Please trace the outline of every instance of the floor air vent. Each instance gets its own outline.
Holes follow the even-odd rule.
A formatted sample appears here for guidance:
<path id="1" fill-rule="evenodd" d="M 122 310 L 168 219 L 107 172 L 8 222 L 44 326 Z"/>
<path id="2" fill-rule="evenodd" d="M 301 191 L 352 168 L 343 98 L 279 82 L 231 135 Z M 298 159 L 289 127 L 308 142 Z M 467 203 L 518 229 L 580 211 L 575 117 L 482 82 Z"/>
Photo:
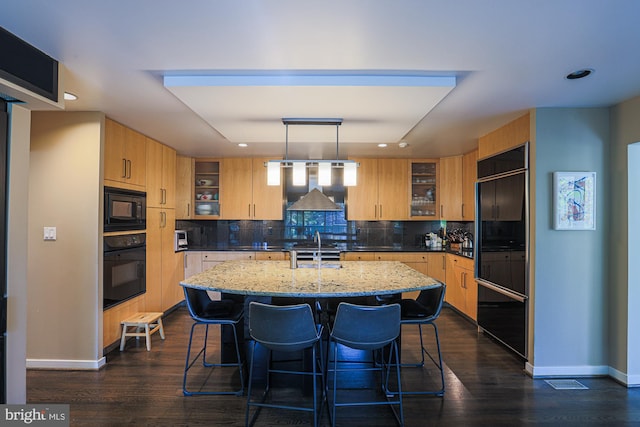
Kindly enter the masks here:
<path id="1" fill-rule="evenodd" d="M 565 379 L 561 379 L 557 380 L 545 380 L 546 384 L 547 383 L 555 389 L 560 390 L 585 389 L 589 388 L 576 380 Z"/>

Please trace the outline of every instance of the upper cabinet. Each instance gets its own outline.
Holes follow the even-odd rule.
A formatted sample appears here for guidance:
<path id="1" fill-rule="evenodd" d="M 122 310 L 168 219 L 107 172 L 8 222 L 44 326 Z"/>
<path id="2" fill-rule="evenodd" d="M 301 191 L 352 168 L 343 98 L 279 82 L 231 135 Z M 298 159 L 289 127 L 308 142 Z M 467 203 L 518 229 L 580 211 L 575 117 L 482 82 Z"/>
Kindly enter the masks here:
<path id="1" fill-rule="evenodd" d="M 104 166 L 104 180 L 108 181 L 112 181 L 111 185 L 118 185 L 113 183 L 127 184 L 136 187 L 145 188 L 146 184 L 146 137 L 143 135 L 107 118 L 105 121 L 105 143 Z"/>
<path id="2" fill-rule="evenodd" d="M 410 162 L 410 189 L 411 193 L 410 212 L 410 219 L 432 220 L 439 218 L 438 202 L 440 197 L 440 192 L 438 181 L 438 160 L 416 160 Z"/>
<path id="3" fill-rule="evenodd" d="M 407 183 L 408 173 L 408 164 L 406 159 L 361 159 L 355 159 L 359 164 L 358 170 L 357 185 L 347 188 L 347 220 L 408 220 L 408 187 Z"/>
<path id="4" fill-rule="evenodd" d="M 194 164 L 194 179 L 192 178 L 195 185 L 193 205 L 194 206 L 193 219 L 220 219 L 220 160 L 214 159 L 195 159 Z"/>
<path id="5" fill-rule="evenodd" d="M 283 216 L 283 186 L 268 186 L 265 162 L 271 159 L 263 158 L 226 158 L 221 161 L 220 188 L 220 197 L 221 203 L 220 218 L 239 220 L 245 219 L 260 220 L 281 220 Z"/>
<path id="6" fill-rule="evenodd" d="M 159 208 L 175 208 L 176 162 L 176 151 L 171 148 L 149 138 L 146 138 L 146 163 L 147 177 L 146 181 L 147 197 L 147 206 Z"/>
<path id="7" fill-rule="evenodd" d="M 193 215 L 194 203 L 194 181 L 193 160 L 192 158 L 178 155 L 176 158 L 176 190 L 175 201 L 176 219 L 191 219 Z"/>
<path id="8" fill-rule="evenodd" d="M 440 198 L 439 213 L 440 219 L 453 220 L 462 220 L 462 194 L 463 180 L 462 176 L 463 166 L 463 156 L 442 157 L 439 162 L 440 168 Z"/>
<path id="9" fill-rule="evenodd" d="M 475 185 L 477 178 L 477 168 L 478 150 L 475 150 L 468 153 L 463 156 L 462 179 L 462 219 L 465 221 L 475 221 L 475 205 L 476 201 L 475 192 Z"/>

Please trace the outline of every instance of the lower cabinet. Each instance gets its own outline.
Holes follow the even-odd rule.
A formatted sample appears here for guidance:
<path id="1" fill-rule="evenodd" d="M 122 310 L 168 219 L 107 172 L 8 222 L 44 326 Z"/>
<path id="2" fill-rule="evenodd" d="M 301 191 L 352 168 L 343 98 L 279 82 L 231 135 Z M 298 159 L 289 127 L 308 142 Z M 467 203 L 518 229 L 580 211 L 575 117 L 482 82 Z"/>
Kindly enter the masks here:
<path id="1" fill-rule="evenodd" d="M 184 294 L 179 282 L 184 278 L 183 259 L 183 252 L 176 253 L 174 249 L 175 209 L 167 209 L 147 208 L 147 249 L 146 270 L 147 290 L 145 295 L 146 299 L 146 311 L 155 311 L 164 312 L 171 308 L 184 299 Z"/>
<path id="2" fill-rule="evenodd" d="M 232 260 L 256 260 L 256 252 L 250 251 L 188 251 L 184 253 L 184 277 L 187 278 L 193 275 L 200 273 L 221 263 L 222 262 Z M 218 300 L 222 297 L 219 292 L 208 292 L 212 299 Z"/>
<path id="3" fill-rule="evenodd" d="M 446 254 L 446 302 L 473 320 L 477 320 L 477 284 L 474 279 L 474 261 L 471 259 L 450 254 Z"/>
<path id="4" fill-rule="evenodd" d="M 111 345 L 119 343 L 121 335 L 122 329 L 121 321 L 126 318 L 138 312 L 142 312 L 146 311 L 145 304 L 145 295 L 141 295 L 109 308 L 103 312 L 103 347 L 105 350 L 109 350 Z"/>
<path id="5" fill-rule="evenodd" d="M 427 275 L 441 282 L 446 283 L 446 253 L 442 252 L 426 252 L 427 260 Z"/>

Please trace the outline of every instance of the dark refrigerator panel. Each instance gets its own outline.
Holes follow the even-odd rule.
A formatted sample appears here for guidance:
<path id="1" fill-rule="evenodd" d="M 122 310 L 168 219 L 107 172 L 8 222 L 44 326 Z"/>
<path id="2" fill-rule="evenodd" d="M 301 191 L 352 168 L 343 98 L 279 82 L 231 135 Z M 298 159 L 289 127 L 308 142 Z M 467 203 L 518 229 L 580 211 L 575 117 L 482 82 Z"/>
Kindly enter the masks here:
<path id="1" fill-rule="evenodd" d="M 528 207 L 528 144 L 478 162 L 478 180 L 476 188 L 477 201 L 475 271 L 478 290 L 477 320 L 479 328 L 492 336 L 522 357 L 527 358 L 527 310 L 529 290 L 528 285 Z"/>
<path id="2" fill-rule="evenodd" d="M 6 356 L 7 302 L 6 263 L 6 176 L 7 166 L 6 162 L 7 156 L 8 130 L 8 116 L 6 102 L 0 98 L 0 361 L 1 365 L 0 380 L 0 404 L 6 403 Z"/>
<path id="3" fill-rule="evenodd" d="M 478 287 L 478 310 L 477 314 L 478 322 L 482 329 L 526 359 L 526 299 L 498 291 L 498 289 L 479 284 Z"/>

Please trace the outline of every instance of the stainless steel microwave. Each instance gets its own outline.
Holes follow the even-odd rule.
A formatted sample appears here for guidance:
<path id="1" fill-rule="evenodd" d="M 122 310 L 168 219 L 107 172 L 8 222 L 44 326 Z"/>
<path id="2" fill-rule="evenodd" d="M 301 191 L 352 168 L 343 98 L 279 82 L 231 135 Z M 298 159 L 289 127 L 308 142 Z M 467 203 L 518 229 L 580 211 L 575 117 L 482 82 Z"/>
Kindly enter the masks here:
<path id="1" fill-rule="evenodd" d="M 146 228 L 146 193 L 137 191 L 110 187 L 104 187 L 104 232 L 118 231 L 143 230 Z"/>

